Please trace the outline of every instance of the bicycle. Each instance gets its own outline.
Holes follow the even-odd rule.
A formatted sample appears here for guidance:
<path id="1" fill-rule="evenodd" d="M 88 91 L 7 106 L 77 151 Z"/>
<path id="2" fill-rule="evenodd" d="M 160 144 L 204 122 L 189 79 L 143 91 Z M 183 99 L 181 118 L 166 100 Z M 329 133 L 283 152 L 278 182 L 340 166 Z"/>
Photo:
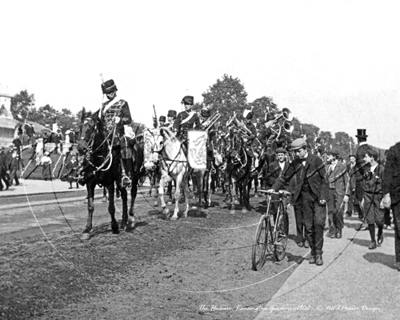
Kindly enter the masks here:
<path id="1" fill-rule="evenodd" d="M 274 257 L 277 261 L 281 261 L 286 255 L 286 250 L 289 224 L 287 211 L 283 199 L 290 197 L 291 193 L 285 190 L 280 191 L 267 194 L 267 210 L 261 217 L 255 234 L 252 249 L 252 269 L 255 271 L 260 270 L 266 262 L 267 253 L 273 252 Z M 278 205 L 276 215 L 274 220 L 274 214 L 271 209 L 271 202 L 278 202 Z M 276 200 L 272 199 L 272 195 L 278 195 L 280 199 Z M 267 192 L 264 190 L 258 190 L 261 192 Z"/>

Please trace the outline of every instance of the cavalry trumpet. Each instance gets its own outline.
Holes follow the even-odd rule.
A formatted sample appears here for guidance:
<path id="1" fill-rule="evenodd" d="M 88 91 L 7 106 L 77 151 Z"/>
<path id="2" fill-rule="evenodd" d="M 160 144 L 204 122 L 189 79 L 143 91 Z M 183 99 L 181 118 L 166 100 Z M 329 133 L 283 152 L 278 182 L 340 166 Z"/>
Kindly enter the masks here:
<path id="1" fill-rule="evenodd" d="M 218 112 L 213 115 L 213 116 L 206 120 L 202 123 L 202 128 L 206 131 L 207 131 L 218 121 L 221 116 L 222 115 Z"/>

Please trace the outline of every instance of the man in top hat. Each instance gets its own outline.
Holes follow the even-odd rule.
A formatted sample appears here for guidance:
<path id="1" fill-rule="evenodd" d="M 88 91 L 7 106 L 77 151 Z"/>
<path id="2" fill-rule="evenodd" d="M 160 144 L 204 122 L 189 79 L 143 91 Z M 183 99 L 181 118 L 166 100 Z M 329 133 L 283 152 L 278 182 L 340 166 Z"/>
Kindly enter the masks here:
<path id="1" fill-rule="evenodd" d="M 367 141 L 366 129 L 357 129 L 357 135 L 356 135 L 358 142 L 358 148 L 356 152 L 356 163 L 354 171 L 355 188 L 354 203 L 354 208 L 357 213 L 359 218 L 363 223 L 359 228 L 359 230 L 367 230 L 368 228 L 364 221 L 364 215 L 363 210 L 361 207 L 361 202 L 364 196 L 365 180 L 364 173 L 369 171 L 370 164 L 364 162 L 364 158 L 366 151 L 370 148 Z"/>
<path id="2" fill-rule="evenodd" d="M 252 173 L 256 172 L 255 167 L 255 157 L 254 153 L 253 142 L 255 141 L 257 134 L 256 128 L 252 122 L 253 116 L 253 112 L 250 110 L 245 109 L 247 110 L 244 110 L 243 115 L 244 123 L 246 127 L 251 133 L 245 138 L 246 142 L 246 145 L 245 149 L 247 154 L 251 159 L 251 171 Z"/>
<path id="3" fill-rule="evenodd" d="M 196 112 L 192 110 L 194 102 L 193 96 L 185 96 L 180 103 L 184 105 L 185 110 L 179 113 L 176 118 L 174 123 L 174 127 L 177 132 L 177 135 L 183 143 L 184 146 L 187 147 L 188 131 L 195 129 L 200 129 L 201 125 L 199 117 Z"/>
<path id="4" fill-rule="evenodd" d="M 271 189 L 266 192 L 273 192 L 282 189 L 294 176 L 296 183 L 292 189 L 293 196 L 292 200 L 297 210 L 301 210 L 303 217 L 306 233 L 311 249 L 311 255 L 310 264 L 315 264 L 319 266 L 323 264 L 322 254 L 325 222 L 326 218 L 326 202 L 328 198 L 328 184 L 326 180 L 326 174 L 325 167 L 321 159 L 315 155 L 311 154 L 308 150 L 306 140 L 299 138 L 292 142 L 291 149 L 295 153 L 296 157 L 287 168 L 275 182 Z"/>
<path id="5" fill-rule="evenodd" d="M 347 164 L 346 163 L 349 180 L 349 192 L 348 190 L 349 196 L 349 202 L 348 200 L 347 205 L 346 212 L 347 216 L 351 217 L 353 213 L 354 207 L 354 202 L 355 182 L 355 178 L 353 173 L 354 173 L 356 161 L 356 155 L 354 154 L 350 154 L 348 163 Z M 346 204 L 345 202 L 345 206 L 346 208 Z"/>
<path id="6" fill-rule="evenodd" d="M 339 156 L 339 152 L 336 150 L 329 150 L 327 153 L 327 165 L 326 169 L 327 173 L 326 179 L 327 178 L 329 186 L 328 210 L 329 232 L 329 236 L 332 238 L 342 238 L 342 230 L 344 226 L 344 202 L 348 202 L 350 190 L 349 183 L 349 179 L 346 166 L 342 162 L 338 160 Z"/>

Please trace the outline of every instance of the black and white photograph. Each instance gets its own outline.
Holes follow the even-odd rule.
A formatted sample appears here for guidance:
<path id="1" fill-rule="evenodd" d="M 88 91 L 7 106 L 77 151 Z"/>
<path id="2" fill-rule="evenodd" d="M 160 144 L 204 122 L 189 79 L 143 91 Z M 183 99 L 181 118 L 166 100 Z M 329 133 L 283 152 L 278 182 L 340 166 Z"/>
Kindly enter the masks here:
<path id="1" fill-rule="evenodd" d="M 393 0 L 248 0 L 139 1 L 71 0 L 0 0 L 0 319 L 81 320 L 173 320 L 360 319 L 383 320 L 398 319 L 400 310 L 400 92 L 400 2 Z"/>

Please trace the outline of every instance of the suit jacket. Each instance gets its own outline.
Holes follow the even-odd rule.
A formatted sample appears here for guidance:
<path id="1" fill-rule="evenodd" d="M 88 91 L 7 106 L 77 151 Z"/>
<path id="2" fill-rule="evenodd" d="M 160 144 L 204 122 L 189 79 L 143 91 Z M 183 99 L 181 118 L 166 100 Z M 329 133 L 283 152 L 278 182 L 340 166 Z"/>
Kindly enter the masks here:
<path id="1" fill-rule="evenodd" d="M 281 168 L 278 160 L 277 160 L 273 162 L 268 166 L 267 177 L 267 185 L 271 187 L 274 184 L 281 174 L 283 172 L 287 170 L 290 164 L 288 161 L 285 161 L 284 167 L 283 171 Z M 285 188 L 285 190 L 287 186 L 286 184 Z"/>
<path id="2" fill-rule="evenodd" d="M 365 186 L 365 182 L 364 173 L 368 171 L 370 166 L 365 164 L 363 158 L 364 160 L 365 153 L 369 148 L 368 144 L 363 144 L 357 149 L 356 154 L 356 164 L 354 169 L 355 189 L 355 198 L 359 201 L 361 201 L 363 197 L 363 194 Z"/>
<path id="3" fill-rule="evenodd" d="M 330 165 L 326 165 L 326 180 L 327 178 L 329 188 L 333 187 L 339 195 L 349 195 L 348 187 L 349 177 L 348 177 L 346 165 L 338 161 L 338 162 L 333 170 L 334 171 L 330 171 Z"/>
<path id="4" fill-rule="evenodd" d="M 390 193 L 391 201 L 392 204 L 397 204 L 400 200 L 400 143 L 397 143 L 389 149 L 387 154 L 385 168 L 384 166 L 383 180 L 383 184 L 382 189 L 384 194 Z"/>
<path id="5" fill-rule="evenodd" d="M 293 188 L 293 203 L 296 202 L 301 192 L 304 182 L 307 181 L 313 195 L 317 201 L 322 200 L 328 200 L 328 184 L 326 178 L 325 166 L 321 159 L 315 155 L 309 153 L 305 161 L 305 165 L 302 164 L 303 160 L 298 158 L 291 162 L 287 170 L 277 179 L 272 188 L 275 190 L 280 190 L 284 186 L 289 183 L 291 178 L 296 175 L 297 183 Z"/>

